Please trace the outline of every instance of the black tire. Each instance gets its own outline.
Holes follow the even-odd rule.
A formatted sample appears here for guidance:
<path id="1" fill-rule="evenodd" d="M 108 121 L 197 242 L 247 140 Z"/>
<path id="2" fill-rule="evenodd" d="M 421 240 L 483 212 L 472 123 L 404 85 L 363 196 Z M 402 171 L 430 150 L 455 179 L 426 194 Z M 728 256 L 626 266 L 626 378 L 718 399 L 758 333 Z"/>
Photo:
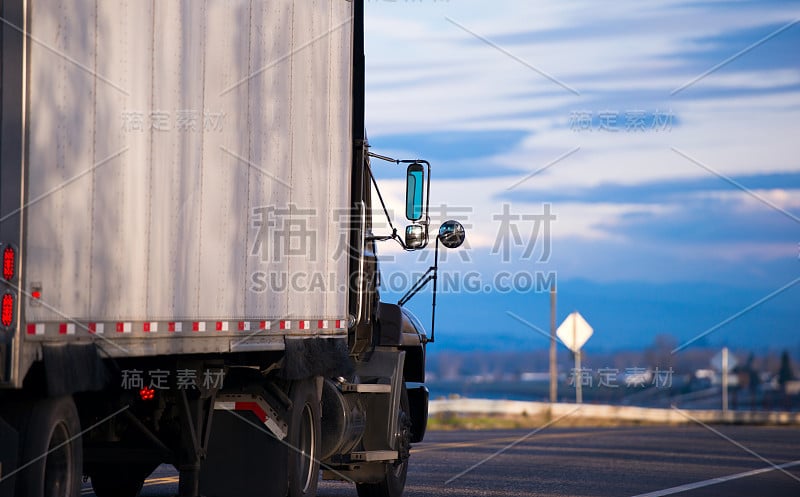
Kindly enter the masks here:
<path id="1" fill-rule="evenodd" d="M 289 423 L 287 441 L 289 445 L 288 462 L 288 497 L 312 497 L 316 496 L 319 474 L 319 452 L 321 440 L 321 408 L 315 381 L 310 379 L 295 382 L 291 388 L 291 396 L 292 406 Z"/>
<path id="2" fill-rule="evenodd" d="M 40 400 L 35 404 L 25 425 L 24 436 L 22 440 L 22 453 L 21 464 L 30 464 L 19 473 L 17 482 L 18 494 L 30 497 L 80 497 L 83 464 L 82 441 L 80 434 L 80 422 L 76 406 L 71 396 L 64 396 Z"/>
<path id="3" fill-rule="evenodd" d="M 139 494 L 147 477 L 151 474 L 154 468 L 152 465 L 125 465 L 103 466 L 102 465 L 93 469 L 90 476 L 93 489 L 97 497 L 137 497 Z"/>
<path id="4" fill-rule="evenodd" d="M 383 479 L 376 483 L 356 483 L 357 492 L 359 497 L 401 497 L 405 487 L 407 476 L 411 436 L 411 423 L 409 402 L 406 388 L 403 384 L 400 402 L 400 408 L 398 412 L 398 434 L 400 459 L 393 463 L 386 463 Z"/>

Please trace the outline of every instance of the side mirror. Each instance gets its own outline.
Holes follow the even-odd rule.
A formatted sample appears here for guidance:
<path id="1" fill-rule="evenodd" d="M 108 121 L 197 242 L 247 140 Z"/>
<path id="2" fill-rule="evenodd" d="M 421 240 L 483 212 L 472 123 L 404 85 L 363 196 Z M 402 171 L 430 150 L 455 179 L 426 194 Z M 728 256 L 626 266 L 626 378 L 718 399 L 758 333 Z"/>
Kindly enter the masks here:
<path id="1" fill-rule="evenodd" d="M 465 240 L 465 230 L 462 224 L 454 220 L 448 220 L 442 224 L 439 230 L 438 238 L 445 247 L 452 249 L 460 247 Z"/>
<path id="2" fill-rule="evenodd" d="M 409 221 L 417 221 L 421 219 L 423 214 L 424 175 L 424 169 L 422 164 L 418 163 L 411 163 L 407 169 L 406 200 L 406 216 Z"/>
<path id="3" fill-rule="evenodd" d="M 425 246 L 426 242 L 425 226 L 415 224 L 407 226 L 405 232 L 405 245 L 407 249 L 417 249 Z"/>

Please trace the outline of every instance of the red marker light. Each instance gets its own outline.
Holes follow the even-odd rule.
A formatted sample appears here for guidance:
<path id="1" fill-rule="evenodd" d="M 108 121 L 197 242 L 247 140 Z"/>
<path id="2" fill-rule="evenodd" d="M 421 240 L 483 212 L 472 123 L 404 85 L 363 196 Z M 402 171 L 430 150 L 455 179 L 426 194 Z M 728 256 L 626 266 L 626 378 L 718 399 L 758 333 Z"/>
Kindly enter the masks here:
<path id="1" fill-rule="evenodd" d="M 37 290 L 35 290 L 31 293 L 31 297 L 34 299 L 40 299 L 41 297 L 41 292 Z"/>
<path id="2" fill-rule="evenodd" d="M 12 280 L 15 275 L 15 251 L 12 247 L 8 246 L 3 250 L 3 278 L 8 281 Z"/>
<path id="3" fill-rule="evenodd" d="M 146 401 L 153 400 L 155 395 L 155 391 L 153 388 L 147 387 L 143 387 L 145 388 L 140 389 L 139 393 L 141 400 Z"/>
<path id="4" fill-rule="evenodd" d="M 5 293 L 2 298 L 1 312 L 0 321 L 3 325 L 1 326 L 10 327 L 13 321 L 14 309 L 14 299 L 13 295 L 9 293 Z"/>

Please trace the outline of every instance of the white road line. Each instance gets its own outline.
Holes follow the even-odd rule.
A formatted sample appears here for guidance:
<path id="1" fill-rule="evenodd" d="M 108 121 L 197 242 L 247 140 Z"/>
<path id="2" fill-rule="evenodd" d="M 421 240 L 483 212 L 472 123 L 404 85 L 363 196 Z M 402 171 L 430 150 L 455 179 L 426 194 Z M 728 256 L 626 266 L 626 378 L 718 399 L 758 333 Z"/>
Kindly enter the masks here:
<path id="1" fill-rule="evenodd" d="M 657 497 L 666 496 L 689 491 L 726 482 L 758 475 L 779 469 L 784 469 L 797 466 L 800 466 L 800 460 L 794 461 L 779 465 L 767 467 L 759 469 L 731 475 L 720 477 L 698 482 L 683 485 L 634 496 L 635 497 Z"/>

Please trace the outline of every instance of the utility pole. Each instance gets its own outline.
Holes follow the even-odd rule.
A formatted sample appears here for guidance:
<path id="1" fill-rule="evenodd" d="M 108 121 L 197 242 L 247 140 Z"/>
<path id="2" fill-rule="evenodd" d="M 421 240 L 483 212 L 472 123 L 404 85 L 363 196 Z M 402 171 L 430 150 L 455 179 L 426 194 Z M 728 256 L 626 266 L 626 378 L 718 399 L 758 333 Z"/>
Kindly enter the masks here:
<path id="1" fill-rule="evenodd" d="M 556 300 L 557 296 L 556 283 L 554 281 L 550 289 L 550 318 L 551 335 L 549 355 L 550 394 L 550 402 L 554 404 L 557 400 L 557 354 L 556 331 Z"/>
<path id="2" fill-rule="evenodd" d="M 728 380 L 729 358 L 729 350 L 727 347 L 723 347 L 722 352 L 722 407 L 723 413 L 728 413 Z"/>

